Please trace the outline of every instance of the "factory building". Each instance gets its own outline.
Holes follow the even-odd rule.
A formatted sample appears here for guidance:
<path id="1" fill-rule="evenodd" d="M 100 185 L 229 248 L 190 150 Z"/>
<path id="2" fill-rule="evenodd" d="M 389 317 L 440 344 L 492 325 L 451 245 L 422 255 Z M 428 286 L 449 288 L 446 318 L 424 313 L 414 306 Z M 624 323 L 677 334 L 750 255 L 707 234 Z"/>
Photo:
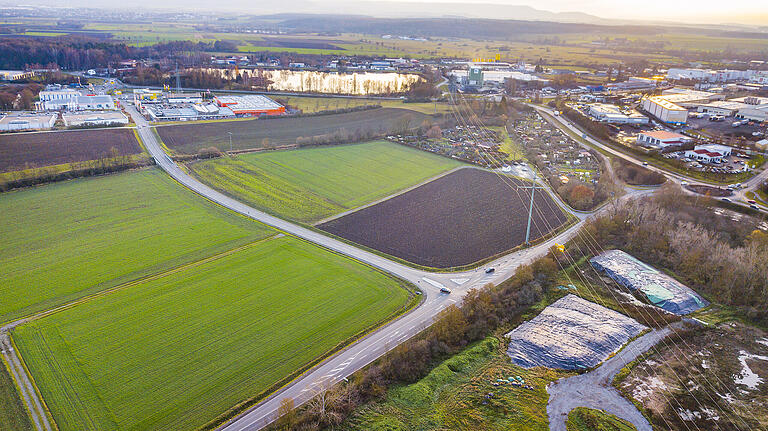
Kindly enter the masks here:
<path id="1" fill-rule="evenodd" d="M 126 125 L 129 123 L 128 117 L 121 112 L 113 111 L 102 111 L 98 112 L 70 113 L 63 113 L 62 117 L 65 127 L 71 127 L 109 126 Z"/>
<path id="2" fill-rule="evenodd" d="M 642 99 L 642 108 L 647 112 L 665 123 L 672 124 L 685 124 L 687 120 L 688 110 L 667 100 L 661 96 L 655 96 Z"/>
<path id="3" fill-rule="evenodd" d="M 49 130 L 53 128 L 57 118 L 57 114 L 47 114 L 23 112 L 21 113 L 12 113 L 5 115 L 0 115 L 0 132 L 35 130 Z"/>
<path id="4" fill-rule="evenodd" d="M 665 131 L 651 131 L 649 132 L 643 132 L 638 134 L 636 141 L 638 145 L 642 146 L 662 149 L 667 147 L 688 144 L 694 140 L 690 137 L 677 133 Z"/>
<path id="5" fill-rule="evenodd" d="M 219 96 L 215 98 L 216 104 L 220 107 L 226 107 L 232 110 L 236 116 L 276 115 L 280 115 L 285 113 L 285 107 L 265 96 L 259 95 L 246 95 L 244 96 Z"/>
<path id="6" fill-rule="evenodd" d="M 745 105 L 734 115 L 738 118 L 754 121 L 764 122 L 768 122 L 768 98 L 760 97 L 747 97 L 739 99 L 733 99 L 733 101 L 742 101 Z"/>
<path id="7" fill-rule="evenodd" d="M 673 88 L 663 91 L 661 97 L 670 102 L 682 107 L 689 108 L 695 108 L 702 104 L 706 104 L 718 100 L 723 100 L 726 98 L 723 94 L 679 88 Z"/>
<path id="8" fill-rule="evenodd" d="M 65 89 L 58 89 L 44 90 L 39 93 L 39 100 L 35 105 L 36 110 L 46 111 L 67 110 L 71 111 L 78 110 L 113 110 L 117 108 L 111 95 L 82 95 L 77 90 L 64 88 Z"/>
<path id="9" fill-rule="evenodd" d="M 615 124 L 648 124 L 649 120 L 646 116 L 634 111 L 626 115 L 619 107 L 609 104 L 597 103 L 589 106 L 589 115 L 600 122 Z"/>
<path id="10" fill-rule="evenodd" d="M 756 70 L 717 70 L 690 68 L 670 68 L 667 73 L 667 79 L 674 80 L 688 79 L 690 80 L 712 82 L 722 82 L 743 81 L 750 80 L 756 74 Z"/>

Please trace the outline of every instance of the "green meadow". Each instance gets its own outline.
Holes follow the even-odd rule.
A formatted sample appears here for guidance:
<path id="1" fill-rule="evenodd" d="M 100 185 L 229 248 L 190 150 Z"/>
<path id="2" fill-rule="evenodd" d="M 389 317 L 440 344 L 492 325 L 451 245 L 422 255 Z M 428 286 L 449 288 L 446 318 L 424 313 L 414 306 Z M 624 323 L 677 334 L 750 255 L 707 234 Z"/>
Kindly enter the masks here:
<path id="1" fill-rule="evenodd" d="M 361 144 L 248 154 L 230 158 L 219 158 L 191 164 L 190 168 L 204 182 L 255 207 L 280 216 L 306 223 L 310 223 L 366 204 L 428 179 L 453 168 L 460 166 L 460 162 L 396 144 L 380 141 Z"/>
<path id="2" fill-rule="evenodd" d="M 405 309 L 410 294 L 397 281 L 360 263 L 289 236 L 269 238 L 227 255 L 188 266 L 181 271 L 129 287 L 20 326 L 13 331 L 15 341 L 60 430 L 196 430 L 244 400 L 263 393 L 354 336 Z"/>
<path id="3" fill-rule="evenodd" d="M 3 275 L 0 279 L 0 322 L 5 322 L 57 306 L 76 299 L 190 262 L 239 247 L 275 233 L 272 229 L 230 212 L 198 196 L 179 185 L 157 168 L 140 171 L 64 182 L 0 194 L 0 265 Z"/>

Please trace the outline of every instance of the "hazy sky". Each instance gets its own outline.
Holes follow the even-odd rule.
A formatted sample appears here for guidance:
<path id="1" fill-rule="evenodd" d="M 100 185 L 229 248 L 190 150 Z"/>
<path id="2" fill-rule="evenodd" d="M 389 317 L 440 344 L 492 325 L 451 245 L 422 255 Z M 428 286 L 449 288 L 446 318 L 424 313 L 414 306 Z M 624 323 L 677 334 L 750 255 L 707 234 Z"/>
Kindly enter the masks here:
<path id="1" fill-rule="evenodd" d="M 469 0 L 392 0 L 396 1 L 479 3 L 490 3 L 514 5 L 525 5 L 544 10 L 555 12 L 583 12 L 603 17 L 611 18 L 665 20 L 696 23 L 704 22 L 713 23 L 722 23 L 737 22 L 768 26 L 768 0 L 602 0 Z"/>

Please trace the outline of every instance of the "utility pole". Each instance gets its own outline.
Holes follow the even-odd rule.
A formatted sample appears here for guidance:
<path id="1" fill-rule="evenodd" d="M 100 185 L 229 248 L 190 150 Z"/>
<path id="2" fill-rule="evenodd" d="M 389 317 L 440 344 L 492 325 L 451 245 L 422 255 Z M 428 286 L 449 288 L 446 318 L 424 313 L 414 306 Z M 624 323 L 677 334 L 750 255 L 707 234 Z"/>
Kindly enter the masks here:
<path id="1" fill-rule="evenodd" d="M 525 245 L 530 246 L 530 232 L 532 220 L 532 213 L 534 201 L 534 197 L 535 189 L 544 187 L 537 185 L 537 172 L 534 168 L 534 173 L 533 182 L 531 186 L 519 186 L 518 189 L 531 189 L 531 196 L 529 208 L 529 215 L 527 225 L 525 241 Z"/>

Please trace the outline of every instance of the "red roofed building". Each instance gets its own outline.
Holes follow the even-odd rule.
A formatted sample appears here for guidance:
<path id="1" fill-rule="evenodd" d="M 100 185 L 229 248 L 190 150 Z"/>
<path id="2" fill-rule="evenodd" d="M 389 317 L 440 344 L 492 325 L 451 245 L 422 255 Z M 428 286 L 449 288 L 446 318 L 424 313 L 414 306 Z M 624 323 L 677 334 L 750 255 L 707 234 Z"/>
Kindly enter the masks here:
<path id="1" fill-rule="evenodd" d="M 642 146 L 658 148 L 665 148 L 671 146 L 677 146 L 687 144 L 694 140 L 690 137 L 677 133 L 665 131 L 653 131 L 649 132 L 643 132 L 638 134 L 636 143 Z"/>

